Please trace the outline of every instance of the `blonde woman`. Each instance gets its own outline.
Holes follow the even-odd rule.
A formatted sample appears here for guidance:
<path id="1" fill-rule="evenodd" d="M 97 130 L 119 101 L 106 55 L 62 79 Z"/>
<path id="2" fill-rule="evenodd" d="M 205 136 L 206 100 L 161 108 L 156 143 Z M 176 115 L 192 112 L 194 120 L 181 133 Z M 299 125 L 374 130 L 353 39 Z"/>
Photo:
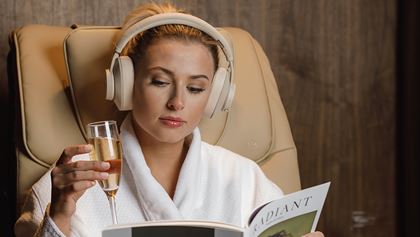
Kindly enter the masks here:
<path id="1" fill-rule="evenodd" d="M 154 220 L 183 219 L 199 219 L 223 222 L 243 227 L 251 211 L 259 205 L 282 196 L 282 191 L 268 179 L 254 162 L 223 148 L 207 144 L 201 140 L 198 125 L 206 109 L 211 92 L 215 73 L 218 68 L 218 42 L 203 31 L 187 25 L 165 24 L 138 33 L 127 42 L 122 53 L 130 57 L 134 67 L 134 80 L 132 110 L 121 126 L 121 139 L 124 152 L 123 171 L 117 196 L 117 216 L 120 224 L 136 223 Z M 92 149 L 90 145 L 79 145 L 66 147 L 54 167 L 34 185 L 24 207 L 24 210 L 15 227 L 16 236 L 100 236 L 103 229 L 111 223 L 108 204 L 101 189 L 95 181 L 107 178 L 110 165 L 105 162 L 83 160 L 75 161 L 71 159 L 77 155 L 86 156 Z M 180 11 L 171 5 L 148 4 L 135 9 L 126 20 L 122 32 L 129 30 L 133 23 L 144 20 L 151 16 Z M 324 236 L 318 231 L 307 236 Z"/>

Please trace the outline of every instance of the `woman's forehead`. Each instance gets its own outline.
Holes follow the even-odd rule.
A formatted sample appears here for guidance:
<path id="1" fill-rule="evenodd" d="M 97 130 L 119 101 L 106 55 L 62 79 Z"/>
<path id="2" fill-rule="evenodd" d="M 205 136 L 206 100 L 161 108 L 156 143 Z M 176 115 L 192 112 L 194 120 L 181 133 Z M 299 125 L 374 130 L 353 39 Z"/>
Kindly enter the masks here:
<path id="1" fill-rule="evenodd" d="M 195 50 L 200 49 L 200 51 L 203 51 L 211 56 L 211 53 L 206 46 L 202 43 L 198 41 L 181 38 L 160 38 L 155 40 L 147 47 L 146 51 L 150 51 L 151 49 L 155 50 L 161 48 L 165 48 L 166 50 L 171 49 L 176 49 L 181 48 L 183 49 L 190 48 L 190 50 Z"/>
<path id="2" fill-rule="evenodd" d="M 210 73 L 213 71 L 214 67 L 213 59 L 210 51 L 202 44 L 198 42 L 173 39 L 159 39 L 148 47 L 142 60 L 146 67 L 160 66 L 176 68 L 182 67 L 186 70 L 190 69 L 192 71 L 206 71 Z"/>

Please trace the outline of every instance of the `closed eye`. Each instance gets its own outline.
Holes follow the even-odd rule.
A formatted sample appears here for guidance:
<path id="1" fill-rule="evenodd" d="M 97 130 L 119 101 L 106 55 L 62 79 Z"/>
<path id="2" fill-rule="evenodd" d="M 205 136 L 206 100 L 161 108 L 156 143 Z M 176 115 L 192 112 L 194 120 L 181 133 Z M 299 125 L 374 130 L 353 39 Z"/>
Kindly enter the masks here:
<path id="1" fill-rule="evenodd" d="M 191 87 L 187 87 L 190 92 L 194 94 L 197 94 L 205 91 L 206 90 L 205 88 Z"/>
<path id="2" fill-rule="evenodd" d="M 170 83 L 163 81 L 153 78 L 151 81 L 151 84 L 159 87 L 162 87 L 167 85 L 170 84 Z"/>

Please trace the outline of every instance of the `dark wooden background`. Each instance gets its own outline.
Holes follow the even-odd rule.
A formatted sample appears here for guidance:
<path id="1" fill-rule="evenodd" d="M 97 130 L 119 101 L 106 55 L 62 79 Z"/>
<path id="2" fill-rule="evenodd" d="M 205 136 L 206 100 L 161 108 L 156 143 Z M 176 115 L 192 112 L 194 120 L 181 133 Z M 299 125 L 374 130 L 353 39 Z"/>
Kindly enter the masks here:
<path id="1" fill-rule="evenodd" d="M 263 46 L 272 65 L 298 150 L 302 183 L 304 188 L 326 181 L 333 181 L 318 228 L 328 237 L 355 236 L 397 236 L 396 213 L 396 49 L 397 6 L 395 0 L 242 0 L 229 1 L 221 0 L 209 1 L 180 0 L 172 2 L 217 26 L 234 26 L 243 28 L 251 33 Z M 87 0 L 1 0 L 0 5 L 0 105 L 3 112 L 9 108 L 7 93 L 6 59 L 9 48 L 7 39 L 9 32 L 22 25 L 35 23 L 55 25 L 87 24 L 98 25 L 119 25 L 128 11 L 136 5 L 145 1 Z M 14 217 L 12 170 L 6 169 L 2 174 L 1 201 L 9 220 L 1 225 L 1 231 L 7 236 L 11 235 L 11 227 Z M 1 146 L 5 146 L 11 131 L 7 121 L 7 114 L 1 114 Z M 9 151 L 2 147 L 2 163 L 6 165 L 12 164 Z M 357 220 L 368 220 L 368 224 L 362 228 L 356 225 Z"/>

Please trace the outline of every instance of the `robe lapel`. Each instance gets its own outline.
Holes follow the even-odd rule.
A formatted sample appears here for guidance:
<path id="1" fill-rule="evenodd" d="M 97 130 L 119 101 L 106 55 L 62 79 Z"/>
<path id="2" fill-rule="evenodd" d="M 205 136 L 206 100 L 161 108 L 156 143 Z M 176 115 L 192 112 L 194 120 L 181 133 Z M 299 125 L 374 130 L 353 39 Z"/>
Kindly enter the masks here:
<path id="1" fill-rule="evenodd" d="M 136 187 L 137 193 L 136 197 L 139 203 L 145 217 L 149 221 L 154 220 L 183 219 L 183 216 L 164 189 L 153 176 L 149 168 L 146 163 L 140 146 L 135 135 L 131 120 L 130 114 L 124 121 L 121 127 L 121 137 L 124 155 L 124 161 L 126 164 L 123 168 L 123 175 L 128 175 L 133 177 L 131 179 L 127 177 L 127 181 L 132 179 L 133 183 L 128 185 L 133 185 Z"/>
<path id="2" fill-rule="evenodd" d="M 205 166 L 204 161 L 201 156 L 201 140 L 200 133 L 197 127 L 193 132 L 192 140 L 190 143 L 189 149 L 185 160 L 181 168 L 174 196 L 173 201 L 181 212 L 186 216 L 191 216 L 192 212 L 197 209 L 203 206 L 202 203 L 205 198 L 203 197 L 204 193 L 203 191 L 205 188 L 202 177 L 205 172 Z"/>

